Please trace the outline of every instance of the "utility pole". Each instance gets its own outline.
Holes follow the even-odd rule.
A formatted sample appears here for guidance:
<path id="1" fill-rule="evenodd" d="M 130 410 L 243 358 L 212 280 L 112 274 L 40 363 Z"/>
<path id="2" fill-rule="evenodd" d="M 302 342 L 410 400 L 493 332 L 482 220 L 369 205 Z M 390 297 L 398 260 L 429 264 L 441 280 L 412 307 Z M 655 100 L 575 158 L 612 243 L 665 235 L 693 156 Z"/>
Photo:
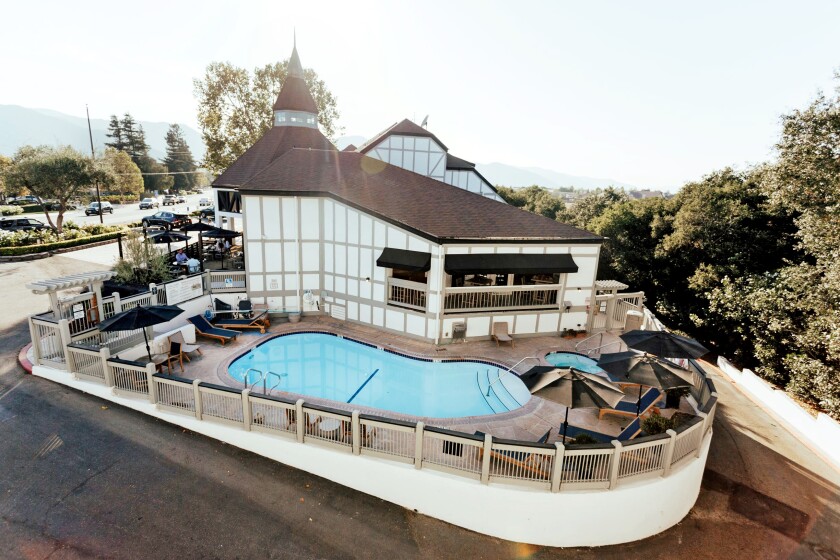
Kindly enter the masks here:
<path id="1" fill-rule="evenodd" d="M 90 121 L 88 105 L 86 103 L 87 124 L 88 122 L 90 144 L 92 157 L 92 164 L 96 165 L 95 164 L 95 153 L 93 141 L 92 136 L 92 130 Z M 95 180 L 94 183 L 96 191 L 96 197 L 98 208 L 98 212 L 101 224 L 104 224 L 103 214 L 98 180 Z"/>

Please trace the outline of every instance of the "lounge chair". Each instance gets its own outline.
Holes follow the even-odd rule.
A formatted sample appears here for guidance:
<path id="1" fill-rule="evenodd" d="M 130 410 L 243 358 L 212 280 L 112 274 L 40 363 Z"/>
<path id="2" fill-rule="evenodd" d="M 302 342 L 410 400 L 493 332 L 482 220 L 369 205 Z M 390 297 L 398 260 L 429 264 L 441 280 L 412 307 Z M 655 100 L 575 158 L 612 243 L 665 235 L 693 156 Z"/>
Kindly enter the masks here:
<path id="1" fill-rule="evenodd" d="M 182 331 L 179 330 L 170 337 L 170 343 L 178 343 L 180 346 L 181 356 L 190 362 L 189 353 L 193 352 L 197 352 L 202 355 L 201 349 L 199 345 L 185 342 L 185 340 Z"/>
<path id="2" fill-rule="evenodd" d="M 540 478 L 546 478 L 551 475 L 544 467 L 543 462 L 544 456 L 540 454 L 528 453 L 523 451 L 503 450 L 491 450 L 491 458 L 508 464 L 536 475 Z M 546 444 L 551 434 L 551 428 L 535 443 L 542 444 Z M 479 447 L 479 460 L 483 459 L 484 447 Z M 507 443 L 506 440 L 497 439 L 496 443 Z M 483 432 L 477 431 L 473 434 L 484 436 Z"/>
<path id="3" fill-rule="evenodd" d="M 516 346 L 512 338 L 508 333 L 508 322 L 494 322 L 492 326 L 492 337 L 497 343 L 499 347 L 501 342 L 509 342 L 512 348 Z"/>
<path id="4" fill-rule="evenodd" d="M 253 306 L 251 301 L 247 299 L 243 299 L 238 301 L 237 305 L 238 309 L 238 317 L 244 319 L 250 319 L 253 315 Z"/>
<path id="5" fill-rule="evenodd" d="M 219 316 L 214 323 L 218 327 L 234 329 L 259 329 L 261 334 L 264 334 L 267 328 L 270 327 L 270 321 L 268 315 L 268 311 L 263 311 L 250 318 L 235 318 L 228 316 Z"/>
<path id="6" fill-rule="evenodd" d="M 570 425 L 567 428 L 566 435 L 567 439 L 572 439 L 584 434 L 588 435 L 600 443 L 610 443 L 612 440 L 625 441 L 632 439 L 641 432 L 641 427 L 640 418 L 636 417 L 629 425 L 625 427 L 619 435 L 613 436 L 591 430 Z M 559 432 L 562 436 L 563 430 L 561 425 Z"/>
<path id="7" fill-rule="evenodd" d="M 196 332 L 198 334 L 206 337 L 215 339 L 220 341 L 222 345 L 229 341 L 233 340 L 242 333 L 238 331 L 214 327 L 207 319 L 200 315 L 197 315 L 186 319 L 195 326 Z"/>
<path id="8" fill-rule="evenodd" d="M 637 416 L 637 406 L 639 410 L 639 416 L 643 416 L 653 408 L 655 404 L 659 402 L 662 396 L 661 390 L 651 387 L 642 396 L 640 405 L 635 401 L 620 401 L 614 409 L 604 408 L 599 411 L 599 420 L 606 414 L 613 414 L 625 416 Z"/>

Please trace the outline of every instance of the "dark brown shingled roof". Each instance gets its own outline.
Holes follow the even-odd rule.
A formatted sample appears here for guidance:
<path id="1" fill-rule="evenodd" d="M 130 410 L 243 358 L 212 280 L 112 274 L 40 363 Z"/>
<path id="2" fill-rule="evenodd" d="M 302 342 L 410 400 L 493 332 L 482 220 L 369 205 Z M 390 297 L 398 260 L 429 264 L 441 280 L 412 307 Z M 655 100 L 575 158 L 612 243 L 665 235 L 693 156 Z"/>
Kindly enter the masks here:
<path id="1" fill-rule="evenodd" d="M 475 168 L 475 164 L 467 161 L 461 158 L 459 158 L 451 154 L 447 153 L 447 157 L 446 166 L 447 169 L 460 169 L 469 170 Z"/>
<path id="2" fill-rule="evenodd" d="M 346 151 L 350 152 L 351 151 L 353 152 L 357 150 L 357 147 L 353 144 L 349 144 L 349 145 L 345 147 L 342 151 Z"/>
<path id="3" fill-rule="evenodd" d="M 317 106 L 304 79 L 288 75 L 285 80 L 280 92 L 273 106 L 273 110 L 287 110 L 302 111 L 317 114 L 318 112 Z"/>
<path id="4" fill-rule="evenodd" d="M 403 121 L 396 123 L 364 144 L 359 150 L 360 153 L 366 153 L 373 148 L 388 136 L 395 135 L 426 137 L 433 139 L 445 152 L 449 150 L 436 136 L 427 130 L 417 125 L 408 119 L 404 119 Z"/>
<path id="5" fill-rule="evenodd" d="M 213 187 L 238 187 L 249 180 L 272 163 L 276 159 L 293 148 L 311 148 L 319 150 L 335 150 L 335 148 L 325 136 L 318 129 L 306 127 L 292 126 L 278 126 L 271 129 L 222 173 L 213 183 Z"/>
<path id="6" fill-rule="evenodd" d="M 561 240 L 565 242 L 600 243 L 602 238 L 589 232 L 490 199 L 357 153 L 295 149 L 288 152 L 240 188 L 240 192 L 247 194 L 271 194 L 301 196 L 327 196 L 346 203 L 438 243 L 457 241 L 514 241 Z"/>

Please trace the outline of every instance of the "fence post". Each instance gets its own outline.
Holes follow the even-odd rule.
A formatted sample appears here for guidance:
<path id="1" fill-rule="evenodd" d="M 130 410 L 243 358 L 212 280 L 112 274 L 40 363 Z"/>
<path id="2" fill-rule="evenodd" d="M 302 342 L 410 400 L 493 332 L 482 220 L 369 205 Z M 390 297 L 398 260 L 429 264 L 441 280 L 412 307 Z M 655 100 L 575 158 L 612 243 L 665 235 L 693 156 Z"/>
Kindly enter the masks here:
<path id="1" fill-rule="evenodd" d="M 77 378 L 75 374 L 75 361 L 71 353 L 67 348 L 72 341 L 72 336 L 69 327 L 69 323 L 67 319 L 61 319 L 58 324 L 63 349 L 63 353 L 65 357 L 65 362 L 68 372 L 72 374 L 74 378 Z"/>
<path id="2" fill-rule="evenodd" d="M 353 410 L 351 417 L 352 448 L 353 454 L 360 455 L 361 449 L 361 433 L 360 412 L 357 410 Z"/>
<path id="3" fill-rule="evenodd" d="M 148 386 L 148 394 L 149 402 L 155 405 L 157 401 L 157 397 L 156 386 L 154 380 L 154 376 L 156 372 L 156 368 L 155 364 L 150 362 L 146 364 L 145 368 Z"/>
<path id="4" fill-rule="evenodd" d="M 198 420 L 202 420 L 202 413 L 203 415 L 202 406 L 200 388 L 201 380 L 197 379 L 193 381 L 193 387 L 195 406 L 195 415 Z"/>
<path id="5" fill-rule="evenodd" d="M 612 440 L 611 442 L 615 449 L 611 459 L 609 488 L 615 488 L 617 484 L 621 457 L 622 445 L 620 441 L 616 440 Z"/>
<path id="6" fill-rule="evenodd" d="M 481 484 L 489 484 L 490 463 L 492 448 L 492 435 L 485 433 L 482 451 L 481 480 Z"/>
<path id="7" fill-rule="evenodd" d="M 423 454 L 424 426 L 425 426 L 424 422 L 420 421 L 415 425 L 415 445 L 414 464 L 416 469 L 421 469 L 422 466 Z"/>
<path id="8" fill-rule="evenodd" d="M 702 424 L 702 432 L 701 441 L 697 448 L 695 452 L 695 457 L 699 457 L 702 446 L 702 441 L 705 436 L 707 432 L 708 415 L 707 413 L 699 412 L 698 415 L 703 419 Z"/>
<path id="9" fill-rule="evenodd" d="M 122 305 L 119 293 L 117 292 L 113 292 L 112 295 L 113 300 L 114 314 L 116 314 L 122 311 Z"/>
<path id="10" fill-rule="evenodd" d="M 296 438 L 299 443 L 304 443 L 304 435 L 306 423 L 307 421 L 304 415 L 303 407 L 304 403 L 304 399 L 298 399 L 295 404 L 296 416 Z"/>
<path id="11" fill-rule="evenodd" d="M 103 366 L 104 377 L 105 385 L 108 387 L 113 387 L 115 384 L 114 379 L 113 372 L 108 362 L 110 355 L 110 351 L 108 347 L 101 347 L 99 351 Z"/>
<path id="12" fill-rule="evenodd" d="M 671 465 L 675 449 L 676 439 L 677 433 L 673 429 L 669 429 L 665 432 L 670 436 L 669 442 L 665 450 L 664 463 L 663 478 L 669 475 L 671 469 Z"/>
<path id="13" fill-rule="evenodd" d="M 553 467 L 551 474 L 551 486 L 550 488 L 553 493 L 559 492 L 562 478 L 562 473 L 565 451 L 565 446 L 562 442 L 558 441 L 555 444 L 555 455 Z"/>
<path id="14" fill-rule="evenodd" d="M 252 408 L 250 400 L 250 389 L 245 389 L 241 392 L 243 415 L 243 422 L 245 430 L 251 431 L 252 419 Z"/>
<path id="15" fill-rule="evenodd" d="M 32 317 L 30 315 L 29 320 L 29 326 L 32 343 L 33 357 L 35 365 L 40 365 L 41 351 L 41 342 L 40 337 L 38 333 L 39 332 L 34 322 Z"/>

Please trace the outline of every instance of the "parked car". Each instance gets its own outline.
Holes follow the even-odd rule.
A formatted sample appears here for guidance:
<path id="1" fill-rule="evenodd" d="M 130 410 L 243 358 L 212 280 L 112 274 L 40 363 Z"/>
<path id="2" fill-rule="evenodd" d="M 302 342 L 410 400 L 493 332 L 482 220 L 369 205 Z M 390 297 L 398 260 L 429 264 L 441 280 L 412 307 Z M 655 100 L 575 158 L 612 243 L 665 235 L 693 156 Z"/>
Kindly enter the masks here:
<path id="1" fill-rule="evenodd" d="M 24 195 L 26 196 L 21 196 L 10 200 L 8 204 L 15 205 L 25 205 L 40 204 L 36 196 L 30 195 Z"/>
<path id="2" fill-rule="evenodd" d="M 207 206 L 211 206 L 211 202 L 209 198 L 204 197 L 199 200 L 199 207 Z"/>
<path id="3" fill-rule="evenodd" d="M 210 219 L 215 217 L 215 206 L 209 206 L 199 210 L 199 219 Z"/>
<path id="4" fill-rule="evenodd" d="M 188 215 L 182 214 L 176 214 L 172 212 L 162 211 L 150 216 L 142 217 L 142 225 L 146 228 L 153 226 L 158 226 L 168 230 L 181 227 L 190 223 L 190 219 Z"/>
<path id="5" fill-rule="evenodd" d="M 139 209 L 151 209 L 160 207 L 160 201 L 156 198 L 145 198 L 140 202 Z"/>
<path id="6" fill-rule="evenodd" d="M 8 231 L 33 230 L 39 230 L 50 229 L 50 227 L 39 220 L 30 218 L 4 218 L 0 220 L 0 229 Z"/>
<path id="7" fill-rule="evenodd" d="M 99 215 L 100 211 L 100 203 L 96 202 L 92 202 L 85 210 L 85 216 L 95 215 Z M 113 208 L 110 202 L 104 200 L 101 204 L 101 210 L 102 214 L 108 213 L 113 214 Z"/>
<path id="8" fill-rule="evenodd" d="M 177 198 L 177 203 L 186 203 L 186 197 L 183 195 L 177 195 L 176 200 Z"/>
<path id="9" fill-rule="evenodd" d="M 170 205 L 175 205 L 177 202 L 177 197 L 174 195 L 166 195 L 163 197 L 162 204 L 163 206 Z"/>

